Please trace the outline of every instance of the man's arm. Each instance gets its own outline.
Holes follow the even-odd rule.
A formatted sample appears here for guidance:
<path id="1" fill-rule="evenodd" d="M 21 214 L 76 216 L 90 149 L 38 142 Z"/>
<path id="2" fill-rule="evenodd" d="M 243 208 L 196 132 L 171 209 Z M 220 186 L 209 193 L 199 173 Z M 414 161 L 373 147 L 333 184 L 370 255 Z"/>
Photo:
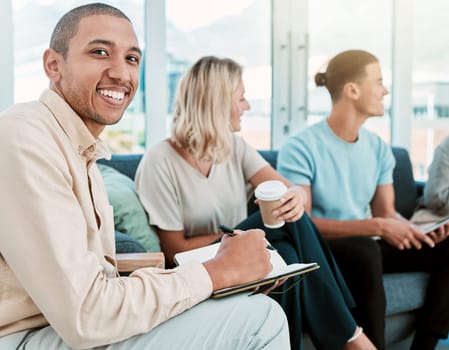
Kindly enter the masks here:
<path id="1" fill-rule="evenodd" d="M 378 218 L 381 222 L 381 230 L 379 236 L 392 245 L 399 249 L 409 249 L 413 247 L 421 249 L 423 242 L 431 247 L 435 245 L 431 238 L 420 231 L 407 220 L 398 213 L 396 212 L 394 204 L 394 189 L 392 184 L 385 184 L 377 187 L 375 194 L 371 203 L 371 208 L 373 217 Z"/>
<path id="2" fill-rule="evenodd" d="M 356 236 L 377 236 L 383 239 L 400 250 L 405 249 L 409 249 L 413 246 L 420 250 L 423 242 L 433 247 L 434 243 L 431 239 L 418 230 L 400 215 L 396 213 L 394 206 L 394 192 L 392 184 L 382 185 L 377 187 L 375 194 L 371 203 L 372 218 L 359 220 L 335 220 L 311 217 L 322 234 L 328 239 Z M 309 196 L 308 205 L 306 209 L 310 214 L 312 205 L 311 191 L 309 186 L 303 186 Z"/>
<path id="3" fill-rule="evenodd" d="M 1 253 L 24 289 L 51 325 L 68 344 L 75 347 L 91 347 L 119 341 L 149 330 L 167 319 L 180 313 L 208 297 L 212 290 L 212 284 L 206 270 L 201 264 L 194 264 L 171 271 L 147 268 L 136 271 L 131 278 L 116 278 L 108 276 L 105 268 L 110 265 L 98 251 L 89 250 L 87 228 L 85 214 L 73 192 L 74 181 L 69 170 L 64 168 L 62 154 L 46 139 L 49 135 L 35 135 L 27 128 L 22 132 L 28 140 L 20 143 L 21 135 L 16 135 L 19 145 L 13 140 L 1 142 L 0 166 L 2 177 L 0 188 L 3 198 L 0 219 L 5 234 L 0 235 Z M 101 246 L 100 233 L 96 232 L 96 245 Z M 1 132 L 1 140 L 8 140 L 8 136 Z"/>
<path id="4" fill-rule="evenodd" d="M 319 218 L 311 216 L 312 199 L 310 186 L 305 185 L 301 185 L 307 194 L 307 199 L 305 207 L 307 212 L 323 236 L 327 239 L 332 239 L 363 235 L 368 236 L 376 236 L 378 231 L 374 219 L 358 220 L 338 220 Z"/>
<path id="5" fill-rule="evenodd" d="M 5 119 L 0 122 L 0 160 L 2 204 L 0 218 L 3 232 L 0 236 L 1 254 L 23 288 L 57 333 L 72 347 L 91 347 L 117 342 L 149 330 L 209 297 L 213 289 L 258 279 L 269 271 L 269 257 L 259 233 L 249 235 L 248 245 L 252 249 L 246 254 L 230 255 L 223 251 L 220 256 L 205 265 L 193 263 L 170 270 L 147 268 L 137 270 L 128 277 L 120 278 L 111 275 L 107 270 L 114 270 L 110 259 L 105 259 L 102 249 L 107 232 L 99 232 L 88 228 L 87 215 L 91 215 L 96 226 L 93 208 L 82 207 L 75 193 L 85 193 L 91 204 L 88 187 L 77 181 L 76 177 L 85 178 L 85 170 L 75 176 L 63 154 L 73 152 L 69 145 L 57 144 L 49 133 L 41 132 L 32 122 L 17 126 L 17 118 L 9 122 Z M 257 244 L 253 245 L 259 238 L 264 249 L 257 249 Z M 233 236 L 232 245 L 238 244 L 240 239 Z M 10 322 L 19 321 L 11 318 Z"/>

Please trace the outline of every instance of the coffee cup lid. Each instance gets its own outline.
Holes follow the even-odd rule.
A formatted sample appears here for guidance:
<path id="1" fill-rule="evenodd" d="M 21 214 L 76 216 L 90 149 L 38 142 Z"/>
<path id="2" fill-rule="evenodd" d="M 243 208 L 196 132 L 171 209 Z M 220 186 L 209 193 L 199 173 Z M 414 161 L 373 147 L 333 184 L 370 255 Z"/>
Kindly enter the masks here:
<path id="1" fill-rule="evenodd" d="M 256 198 L 262 200 L 277 200 L 287 191 L 287 187 L 281 181 L 275 180 L 271 180 L 260 183 L 257 187 L 255 193 Z"/>

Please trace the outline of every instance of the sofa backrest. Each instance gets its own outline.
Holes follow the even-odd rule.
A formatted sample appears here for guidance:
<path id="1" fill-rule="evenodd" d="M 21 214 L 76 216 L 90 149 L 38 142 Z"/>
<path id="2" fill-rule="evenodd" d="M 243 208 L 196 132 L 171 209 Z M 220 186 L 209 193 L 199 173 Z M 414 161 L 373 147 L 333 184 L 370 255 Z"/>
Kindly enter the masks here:
<path id="1" fill-rule="evenodd" d="M 123 174 L 134 180 L 138 165 L 142 158 L 143 154 L 113 154 L 110 160 L 101 159 L 97 160 L 98 163 L 107 165 L 112 167 L 119 171 Z"/>
<path id="2" fill-rule="evenodd" d="M 396 160 L 396 165 L 393 174 L 393 182 L 395 194 L 395 206 L 397 211 L 408 220 L 412 215 L 417 206 L 418 198 L 418 189 L 413 174 L 413 170 L 408 151 L 406 149 L 399 147 L 391 147 Z"/>
<path id="3" fill-rule="evenodd" d="M 399 147 L 391 147 L 396 160 L 396 164 L 393 175 L 395 198 L 395 205 L 398 212 L 406 218 L 410 218 L 417 205 L 418 194 L 416 184 L 413 175 L 412 167 L 407 149 Z M 99 163 L 105 164 L 111 166 L 132 179 L 134 179 L 137 168 L 143 154 L 129 154 L 123 155 L 113 154 L 111 160 L 98 160 Z M 277 156 L 278 152 L 275 150 L 259 150 L 259 153 L 276 169 Z M 249 213 L 254 209 L 250 200 L 249 207 Z"/>

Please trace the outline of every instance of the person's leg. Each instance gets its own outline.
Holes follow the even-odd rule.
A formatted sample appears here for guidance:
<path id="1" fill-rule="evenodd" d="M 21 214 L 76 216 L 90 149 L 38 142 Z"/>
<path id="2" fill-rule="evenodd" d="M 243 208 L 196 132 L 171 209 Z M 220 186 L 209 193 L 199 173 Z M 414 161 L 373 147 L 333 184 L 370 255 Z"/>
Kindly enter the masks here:
<path id="1" fill-rule="evenodd" d="M 282 349 L 286 350 L 290 348 L 289 342 L 288 325 L 286 317 L 279 305 L 264 295 L 254 295 L 249 297 L 246 293 L 215 300 L 211 299 L 198 305 L 186 312 L 153 329 L 150 333 L 129 340 L 124 344 L 118 344 L 110 347 L 110 350 L 149 349 L 215 349 L 219 350 L 236 349 Z"/>
<path id="2" fill-rule="evenodd" d="M 18 349 L 19 346 L 24 340 L 30 332 L 33 332 L 30 330 L 24 330 L 1 337 L 0 338 L 0 349 Z"/>
<path id="3" fill-rule="evenodd" d="M 381 350 L 385 348 L 385 317 L 386 303 L 382 277 L 383 271 L 381 251 L 377 242 L 369 237 L 352 237 L 330 240 L 329 239 L 328 243 L 338 265 L 354 298 L 356 306 L 352 311 L 357 323 L 363 328 L 365 333 L 378 349 Z"/>
<path id="4" fill-rule="evenodd" d="M 381 244 L 383 255 L 385 272 L 427 271 L 431 273 L 424 304 L 418 313 L 415 335 L 411 350 L 423 350 L 434 349 L 437 343 L 439 338 L 446 338 L 449 330 L 449 239 L 437 244 L 433 249 L 424 244 L 421 250 L 413 249 L 401 251 L 385 243 Z"/>
<path id="5" fill-rule="evenodd" d="M 280 303 L 286 312 L 289 324 L 292 349 L 301 349 L 301 334 L 303 326 L 308 330 L 317 348 L 333 350 L 341 348 L 344 344 L 354 333 L 356 325 L 348 307 L 353 301 L 328 248 L 326 243 L 321 237 L 315 226 L 306 215 L 295 223 L 288 224 L 278 229 L 266 229 L 263 224 L 259 213 L 254 213 L 236 227 L 240 229 L 260 228 L 265 230 L 268 239 L 288 264 L 302 262 L 317 262 L 321 267 L 298 284 L 294 278 L 289 279 L 284 285 L 270 294 L 274 298 Z M 279 292 L 283 294 L 274 294 Z"/>
<path id="6" fill-rule="evenodd" d="M 298 285 L 298 280 L 304 278 L 303 276 L 297 276 L 289 279 L 280 287 L 268 294 L 281 305 L 287 316 L 289 327 L 291 349 L 298 350 L 302 350 L 303 316 L 301 299 L 302 287 L 301 289 L 302 280 Z M 299 260 L 293 247 L 288 241 L 278 241 L 272 243 L 287 263 L 299 262 Z"/>
<path id="7" fill-rule="evenodd" d="M 301 300 L 304 322 L 317 349 L 332 350 L 341 348 L 354 333 L 356 327 L 356 323 L 350 311 L 349 306 L 353 306 L 353 299 L 341 275 L 327 244 L 309 217 L 305 214 L 301 219 L 294 223 L 285 226 L 293 245 L 297 251 L 301 262 L 317 262 L 321 268 L 312 272 L 300 285 L 302 296 Z"/>
<path id="8" fill-rule="evenodd" d="M 270 293 L 269 296 L 278 302 L 283 308 L 288 320 L 291 350 L 302 350 L 302 329 L 303 329 L 300 292 L 300 286 L 298 285 L 291 288 L 287 294 L 282 292 L 288 290 L 295 282 L 297 278 L 290 278 L 280 287 Z M 274 247 L 276 248 L 287 264 L 298 262 L 299 258 L 292 245 L 286 238 L 285 231 L 279 230 L 266 229 L 263 225 L 260 212 L 256 212 L 235 227 L 242 230 L 258 228 L 265 230 L 267 238 Z"/>
<path id="9" fill-rule="evenodd" d="M 194 350 L 207 349 L 225 350 L 230 349 L 279 349 L 286 350 L 290 349 L 287 321 L 285 315 L 279 305 L 269 298 L 263 295 L 255 295 L 250 297 L 246 294 L 242 294 L 215 300 L 211 299 L 197 305 L 191 309 L 161 324 L 147 333 L 135 336 L 121 342 L 94 349 L 123 350 L 168 349 L 190 349 Z M 17 338 L 11 349 L 30 350 L 38 349 L 55 350 L 63 350 L 70 349 L 50 326 L 30 333 L 18 348 Z"/>

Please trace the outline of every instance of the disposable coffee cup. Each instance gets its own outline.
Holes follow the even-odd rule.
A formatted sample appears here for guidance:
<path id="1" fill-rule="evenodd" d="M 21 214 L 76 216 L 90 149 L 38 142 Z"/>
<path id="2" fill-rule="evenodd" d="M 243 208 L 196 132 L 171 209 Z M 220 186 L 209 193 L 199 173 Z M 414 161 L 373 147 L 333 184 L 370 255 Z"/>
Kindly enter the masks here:
<path id="1" fill-rule="evenodd" d="M 271 180 L 260 183 L 257 187 L 255 191 L 255 197 L 258 199 L 259 207 L 264 225 L 265 227 L 270 228 L 277 228 L 281 227 L 285 224 L 284 220 L 280 221 L 274 216 L 272 215 L 272 211 L 276 208 L 280 206 L 281 202 L 279 200 L 285 193 L 287 191 L 287 187 L 280 181 L 275 180 Z"/>

